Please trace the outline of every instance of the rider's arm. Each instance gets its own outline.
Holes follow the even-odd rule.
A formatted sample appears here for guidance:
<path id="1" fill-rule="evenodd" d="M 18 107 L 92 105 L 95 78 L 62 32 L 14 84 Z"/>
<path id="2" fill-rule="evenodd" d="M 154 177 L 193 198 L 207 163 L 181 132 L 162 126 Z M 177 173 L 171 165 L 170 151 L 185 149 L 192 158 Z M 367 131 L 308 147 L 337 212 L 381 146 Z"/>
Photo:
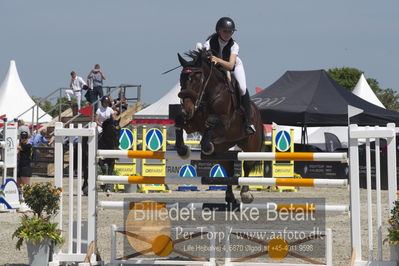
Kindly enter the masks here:
<path id="1" fill-rule="evenodd" d="M 113 110 L 113 109 L 109 107 L 111 110 L 111 116 L 113 120 L 117 120 L 117 116 L 118 116 L 117 112 Z"/>
<path id="2" fill-rule="evenodd" d="M 115 120 L 119 119 L 118 118 L 117 116 L 118 116 L 117 112 L 114 112 L 112 115 L 112 119 Z"/>
<path id="3" fill-rule="evenodd" d="M 215 56 L 211 56 L 211 61 L 215 63 L 220 65 L 226 69 L 230 71 L 233 70 L 236 63 L 237 54 L 231 54 L 229 60 L 230 61 L 226 61 L 222 59 Z"/>
<path id="4" fill-rule="evenodd" d="M 100 122 L 99 121 L 100 115 L 98 114 L 96 114 L 96 120 L 95 121 L 97 125 L 101 127 L 102 126 Z"/>

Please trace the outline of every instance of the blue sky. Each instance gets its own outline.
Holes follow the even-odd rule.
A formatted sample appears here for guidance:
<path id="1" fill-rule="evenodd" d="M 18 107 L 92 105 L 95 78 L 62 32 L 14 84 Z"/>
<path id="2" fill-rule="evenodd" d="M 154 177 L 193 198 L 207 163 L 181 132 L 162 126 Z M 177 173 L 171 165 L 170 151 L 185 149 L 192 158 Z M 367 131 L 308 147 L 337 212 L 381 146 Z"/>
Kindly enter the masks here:
<path id="1" fill-rule="evenodd" d="M 382 1 L 352 1 L 262 0 L 240 1 L 225 0 L 211 1 L 184 1 L 180 0 L 146 1 L 123 0 L 117 1 L 44 1 L 40 0 L 30 1 L 0 1 L 0 80 L 4 78 L 10 60 L 15 59 L 22 81 L 30 95 L 43 97 L 57 88 L 68 86 L 70 71 L 74 70 L 85 78 L 94 64 L 99 63 L 107 76 L 106 85 L 117 85 L 123 83 L 142 84 L 142 100 L 147 103 L 153 103 L 175 85 L 178 80 L 179 70 L 161 76 L 162 72 L 178 65 L 177 54 L 193 49 L 196 42 L 203 42 L 213 31 L 218 17 L 229 16 L 235 20 L 238 30 L 233 37 L 240 44 L 240 55 L 245 65 L 249 90 L 252 95 L 257 87 L 265 87 L 273 83 L 287 70 L 309 70 L 348 66 L 364 70 L 366 77 L 376 78 L 380 83 L 381 88 L 399 89 L 398 77 L 399 71 L 399 2 L 394 0 Z"/>

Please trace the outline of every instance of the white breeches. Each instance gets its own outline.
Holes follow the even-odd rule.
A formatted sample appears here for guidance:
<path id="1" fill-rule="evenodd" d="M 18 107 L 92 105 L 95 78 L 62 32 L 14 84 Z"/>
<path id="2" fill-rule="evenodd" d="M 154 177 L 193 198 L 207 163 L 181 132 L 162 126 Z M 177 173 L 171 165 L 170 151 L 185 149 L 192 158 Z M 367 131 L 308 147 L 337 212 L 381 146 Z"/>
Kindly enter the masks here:
<path id="1" fill-rule="evenodd" d="M 66 98 L 67 96 L 68 101 L 71 101 L 71 96 L 75 96 L 77 100 L 78 110 L 81 109 L 81 92 L 79 91 L 74 91 L 71 89 L 67 89 L 69 90 L 65 90 Z"/>
<path id="2" fill-rule="evenodd" d="M 247 87 L 246 82 L 246 78 L 243 64 L 240 58 L 238 57 L 237 56 L 236 61 L 235 68 L 233 73 L 240 86 L 240 95 L 242 96 L 246 93 Z"/>

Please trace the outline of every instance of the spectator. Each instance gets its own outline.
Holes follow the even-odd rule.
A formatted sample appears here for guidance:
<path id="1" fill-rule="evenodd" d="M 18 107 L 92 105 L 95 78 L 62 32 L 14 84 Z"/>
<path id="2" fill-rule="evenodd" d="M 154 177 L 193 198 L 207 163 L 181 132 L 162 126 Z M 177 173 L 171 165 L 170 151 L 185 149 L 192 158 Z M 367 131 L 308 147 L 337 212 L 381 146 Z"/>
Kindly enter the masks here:
<path id="1" fill-rule="evenodd" d="M 121 113 L 126 111 L 128 106 L 128 102 L 123 91 L 121 90 L 118 95 L 118 98 L 114 100 L 114 104 L 113 104 L 116 110 L 121 111 Z"/>
<path id="2" fill-rule="evenodd" d="M 71 77 L 70 86 L 71 89 L 70 90 L 66 90 L 65 92 L 69 102 L 71 105 L 71 97 L 73 94 L 76 98 L 77 102 L 78 110 L 81 109 L 81 92 L 83 89 L 87 89 L 87 86 L 84 80 L 73 71 L 70 73 Z"/>
<path id="3" fill-rule="evenodd" d="M 18 149 L 17 175 L 18 179 L 17 180 L 18 186 L 22 184 L 30 184 L 30 178 L 32 175 L 31 163 L 32 157 L 32 145 L 29 143 L 28 138 L 28 132 L 24 131 L 22 131 L 20 135 L 20 142 L 17 149 Z"/>
<path id="4" fill-rule="evenodd" d="M 46 129 L 43 129 L 35 134 L 29 139 L 29 143 L 32 144 L 33 148 L 33 159 L 34 161 L 38 161 L 40 158 L 40 152 L 38 149 L 34 149 L 36 148 L 44 145 L 48 145 L 51 146 L 54 141 L 54 137 L 52 137 L 49 141 L 45 136 L 47 132 Z"/>
<path id="5" fill-rule="evenodd" d="M 110 100 L 109 96 L 103 96 L 101 99 L 101 106 L 97 109 L 96 114 L 96 120 L 98 132 L 101 133 L 102 131 L 102 123 L 107 119 L 112 117 L 115 121 L 116 119 L 116 114 L 113 109 L 109 106 L 110 104 Z"/>
<path id="6" fill-rule="evenodd" d="M 22 136 L 21 135 L 22 132 L 27 132 L 28 134 L 28 138 L 30 135 L 30 131 L 29 127 L 25 124 L 24 120 L 18 120 L 18 136 Z"/>
<path id="7" fill-rule="evenodd" d="M 93 88 L 95 100 L 96 101 L 104 96 L 103 89 L 103 80 L 105 80 L 106 79 L 104 74 L 101 72 L 99 64 L 96 64 L 93 70 L 91 70 L 87 78 L 90 83 L 92 88 Z"/>

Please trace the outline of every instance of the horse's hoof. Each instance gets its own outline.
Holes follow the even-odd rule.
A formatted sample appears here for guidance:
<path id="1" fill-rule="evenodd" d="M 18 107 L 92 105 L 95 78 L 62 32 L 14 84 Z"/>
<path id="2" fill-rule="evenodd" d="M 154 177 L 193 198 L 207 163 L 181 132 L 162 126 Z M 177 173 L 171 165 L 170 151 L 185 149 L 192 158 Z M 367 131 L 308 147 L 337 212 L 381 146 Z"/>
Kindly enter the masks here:
<path id="1" fill-rule="evenodd" d="M 248 204 L 249 204 L 253 202 L 254 198 L 251 192 L 249 191 L 244 191 L 240 192 L 241 199 L 243 203 Z"/>
<path id="2" fill-rule="evenodd" d="M 189 147 L 185 145 L 184 146 L 184 147 L 177 149 L 177 152 L 180 157 L 185 160 L 190 158 L 191 154 L 191 151 Z"/>
<path id="3" fill-rule="evenodd" d="M 236 199 L 232 191 L 228 192 L 230 191 L 226 191 L 225 200 L 227 204 L 230 204 L 235 205 L 240 203 L 236 200 Z"/>
<path id="4" fill-rule="evenodd" d="M 84 186 L 82 189 L 83 196 L 88 196 L 88 186 Z"/>
<path id="5" fill-rule="evenodd" d="M 209 144 L 209 148 L 207 149 L 202 149 L 202 153 L 206 155 L 211 155 L 214 151 L 214 145 L 211 141 Z"/>
<path id="6" fill-rule="evenodd" d="M 228 205 L 235 206 L 239 204 L 238 200 L 234 198 L 227 198 L 226 196 L 225 200 Z"/>
<path id="7" fill-rule="evenodd" d="M 105 184 L 103 188 L 103 192 L 110 193 L 112 190 L 112 185 L 110 184 Z"/>

